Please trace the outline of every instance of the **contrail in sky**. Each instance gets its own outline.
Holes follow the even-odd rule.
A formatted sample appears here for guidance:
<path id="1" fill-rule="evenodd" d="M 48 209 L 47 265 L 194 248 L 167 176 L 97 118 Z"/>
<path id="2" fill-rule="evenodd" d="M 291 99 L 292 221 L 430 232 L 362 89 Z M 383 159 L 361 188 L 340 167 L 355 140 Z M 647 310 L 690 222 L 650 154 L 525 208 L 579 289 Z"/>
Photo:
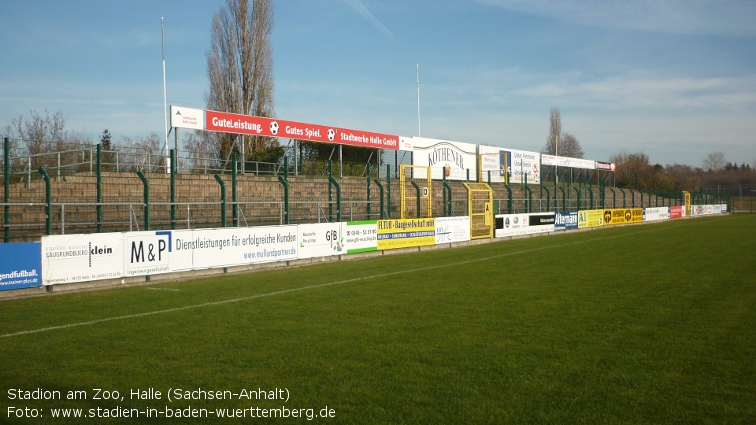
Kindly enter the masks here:
<path id="1" fill-rule="evenodd" d="M 354 8 L 361 16 L 369 22 L 380 31 L 390 38 L 396 40 L 394 35 L 368 10 L 360 0 L 342 0 L 347 4 Z"/>

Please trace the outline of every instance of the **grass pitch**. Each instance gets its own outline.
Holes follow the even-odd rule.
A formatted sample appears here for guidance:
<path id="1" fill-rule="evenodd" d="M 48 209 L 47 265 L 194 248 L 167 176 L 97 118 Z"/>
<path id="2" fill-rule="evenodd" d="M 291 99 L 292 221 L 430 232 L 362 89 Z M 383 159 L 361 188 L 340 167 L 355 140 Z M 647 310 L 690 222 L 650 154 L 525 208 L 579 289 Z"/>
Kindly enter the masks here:
<path id="1" fill-rule="evenodd" d="M 309 422 L 344 423 L 756 423 L 756 216 L 724 216 L 515 240 L 453 249 L 224 276 L 192 281 L 0 301 L 0 423 L 305 423 Z M 88 419 L 54 417 L 77 412 Z M 232 413 L 243 418 L 219 418 Z"/>

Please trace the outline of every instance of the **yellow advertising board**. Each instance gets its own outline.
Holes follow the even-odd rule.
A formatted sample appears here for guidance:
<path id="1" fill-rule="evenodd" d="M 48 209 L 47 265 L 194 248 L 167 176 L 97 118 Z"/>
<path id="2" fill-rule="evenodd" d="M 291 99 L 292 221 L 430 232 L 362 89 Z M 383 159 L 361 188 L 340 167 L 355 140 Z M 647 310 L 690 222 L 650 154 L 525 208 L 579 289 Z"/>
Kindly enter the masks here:
<path id="1" fill-rule="evenodd" d="M 603 217 L 604 225 L 613 225 L 635 223 L 641 223 L 643 220 L 643 208 L 630 208 L 628 209 L 604 209 Z"/>
<path id="2" fill-rule="evenodd" d="M 587 228 L 598 227 L 603 226 L 603 222 L 604 210 L 582 210 L 578 212 L 578 229 Z"/>
<path id="3" fill-rule="evenodd" d="M 416 219 L 402 219 L 378 220 L 377 225 L 377 250 L 384 250 L 435 245 L 436 241 L 436 227 L 435 218 L 420 218 Z"/>

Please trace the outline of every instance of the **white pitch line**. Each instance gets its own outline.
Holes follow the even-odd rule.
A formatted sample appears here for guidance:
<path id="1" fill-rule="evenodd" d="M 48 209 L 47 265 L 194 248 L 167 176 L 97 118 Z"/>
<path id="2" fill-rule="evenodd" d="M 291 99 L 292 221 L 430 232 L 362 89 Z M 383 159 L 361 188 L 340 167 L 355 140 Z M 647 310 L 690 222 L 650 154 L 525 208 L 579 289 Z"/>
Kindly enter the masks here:
<path id="1" fill-rule="evenodd" d="M 283 290 L 237 298 L 191 305 L 147 312 L 112 317 L 30 330 L 0 335 L 0 338 L 6 338 L 90 325 L 98 324 L 113 321 L 144 317 L 181 311 L 221 305 L 256 299 L 343 284 L 366 280 L 383 278 L 408 273 L 418 272 L 475 263 L 554 248 L 558 248 L 601 240 L 623 237 L 669 229 L 665 228 L 627 234 L 588 239 L 556 245 L 545 246 L 519 251 L 462 261 L 418 268 L 373 275 L 357 277 L 349 279 Z"/>

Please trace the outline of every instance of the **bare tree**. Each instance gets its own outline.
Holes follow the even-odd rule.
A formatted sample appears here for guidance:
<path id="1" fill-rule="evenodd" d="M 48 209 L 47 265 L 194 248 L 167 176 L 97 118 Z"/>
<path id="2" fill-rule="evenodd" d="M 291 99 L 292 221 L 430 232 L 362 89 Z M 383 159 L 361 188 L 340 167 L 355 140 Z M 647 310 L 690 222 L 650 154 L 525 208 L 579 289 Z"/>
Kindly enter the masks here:
<path id="1" fill-rule="evenodd" d="M 207 109 L 240 114 L 270 117 L 274 115 L 274 104 L 273 91 L 274 85 L 271 40 L 273 24 L 273 6 L 271 0 L 226 0 L 226 6 L 214 15 L 212 23 L 211 47 L 207 55 L 207 71 L 210 87 L 206 97 Z M 217 133 L 212 135 L 221 159 L 227 157 L 233 149 L 238 151 L 237 139 L 241 136 L 233 134 Z M 257 136 L 245 136 L 244 149 L 246 156 L 265 149 L 277 144 L 277 139 Z"/>
<path id="2" fill-rule="evenodd" d="M 559 140 L 562 130 L 560 112 L 558 107 L 552 107 L 550 118 L 550 132 L 546 144 L 542 150 L 542 153 L 553 155 L 558 155 Z"/>
<path id="3" fill-rule="evenodd" d="M 562 132 L 560 112 L 558 107 L 551 108 L 550 127 L 550 132 L 546 143 L 542 150 L 543 154 L 555 155 L 574 158 L 583 158 L 584 153 L 580 144 L 576 137 L 570 133 Z"/>
<path id="4" fill-rule="evenodd" d="M 580 144 L 580 143 L 575 136 L 569 133 L 563 132 L 559 142 L 559 155 L 561 156 L 573 158 L 584 158 L 584 153 Z"/>
<path id="5" fill-rule="evenodd" d="M 81 133 L 67 131 L 65 127 L 67 119 L 61 112 L 51 113 L 45 110 L 43 115 L 35 111 L 30 111 L 30 119 L 24 119 L 23 115 L 10 121 L 5 130 L 10 137 L 20 139 L 21 145 L 16 145 L 24 151 L 20 155 L 29 155 L 31 168 L 35 169 L 40 166 L 53 167 L 65 163 L 75 163 L 80 155 L 70 151 L 90 148 L 92 142 Z M 56 156 L 49 154 L 60 153 Z"/>
<path id="6" fill-rule="evenodd" d="M 141 170 L 149 173 L 154 172 L 164 172 L 164 165 L 165 157 L 161 154 L 162 144 L 159 134 L 153 132 L 148 137 L 136 137 L 122 136 L 119 142 L 119 155 L 120 169 L 125 170 Z"/>
<path id="7" fill-rule="evenodd" d="M 185 143 L 185 147 L 187 154 L 183 167 L 183 171 L 191 173 L 206 173 L 206 169 L 214 169 L 221 168 L 217 150 L 217 146 L 210 141 L 211 133 L 200 131 L 196 131 L 192 134 L 190 134 L 188 139 Z"/>
<path id="8" fill-rule="evenodd" d="M 718 152 L 713 152 L 707 155 L 707 157 L 704 161 L 704 169 L 707 171 L 718 171 L 724 168 L 726 163 L 725 156 L 723 152 L 717 151 Z"/>

